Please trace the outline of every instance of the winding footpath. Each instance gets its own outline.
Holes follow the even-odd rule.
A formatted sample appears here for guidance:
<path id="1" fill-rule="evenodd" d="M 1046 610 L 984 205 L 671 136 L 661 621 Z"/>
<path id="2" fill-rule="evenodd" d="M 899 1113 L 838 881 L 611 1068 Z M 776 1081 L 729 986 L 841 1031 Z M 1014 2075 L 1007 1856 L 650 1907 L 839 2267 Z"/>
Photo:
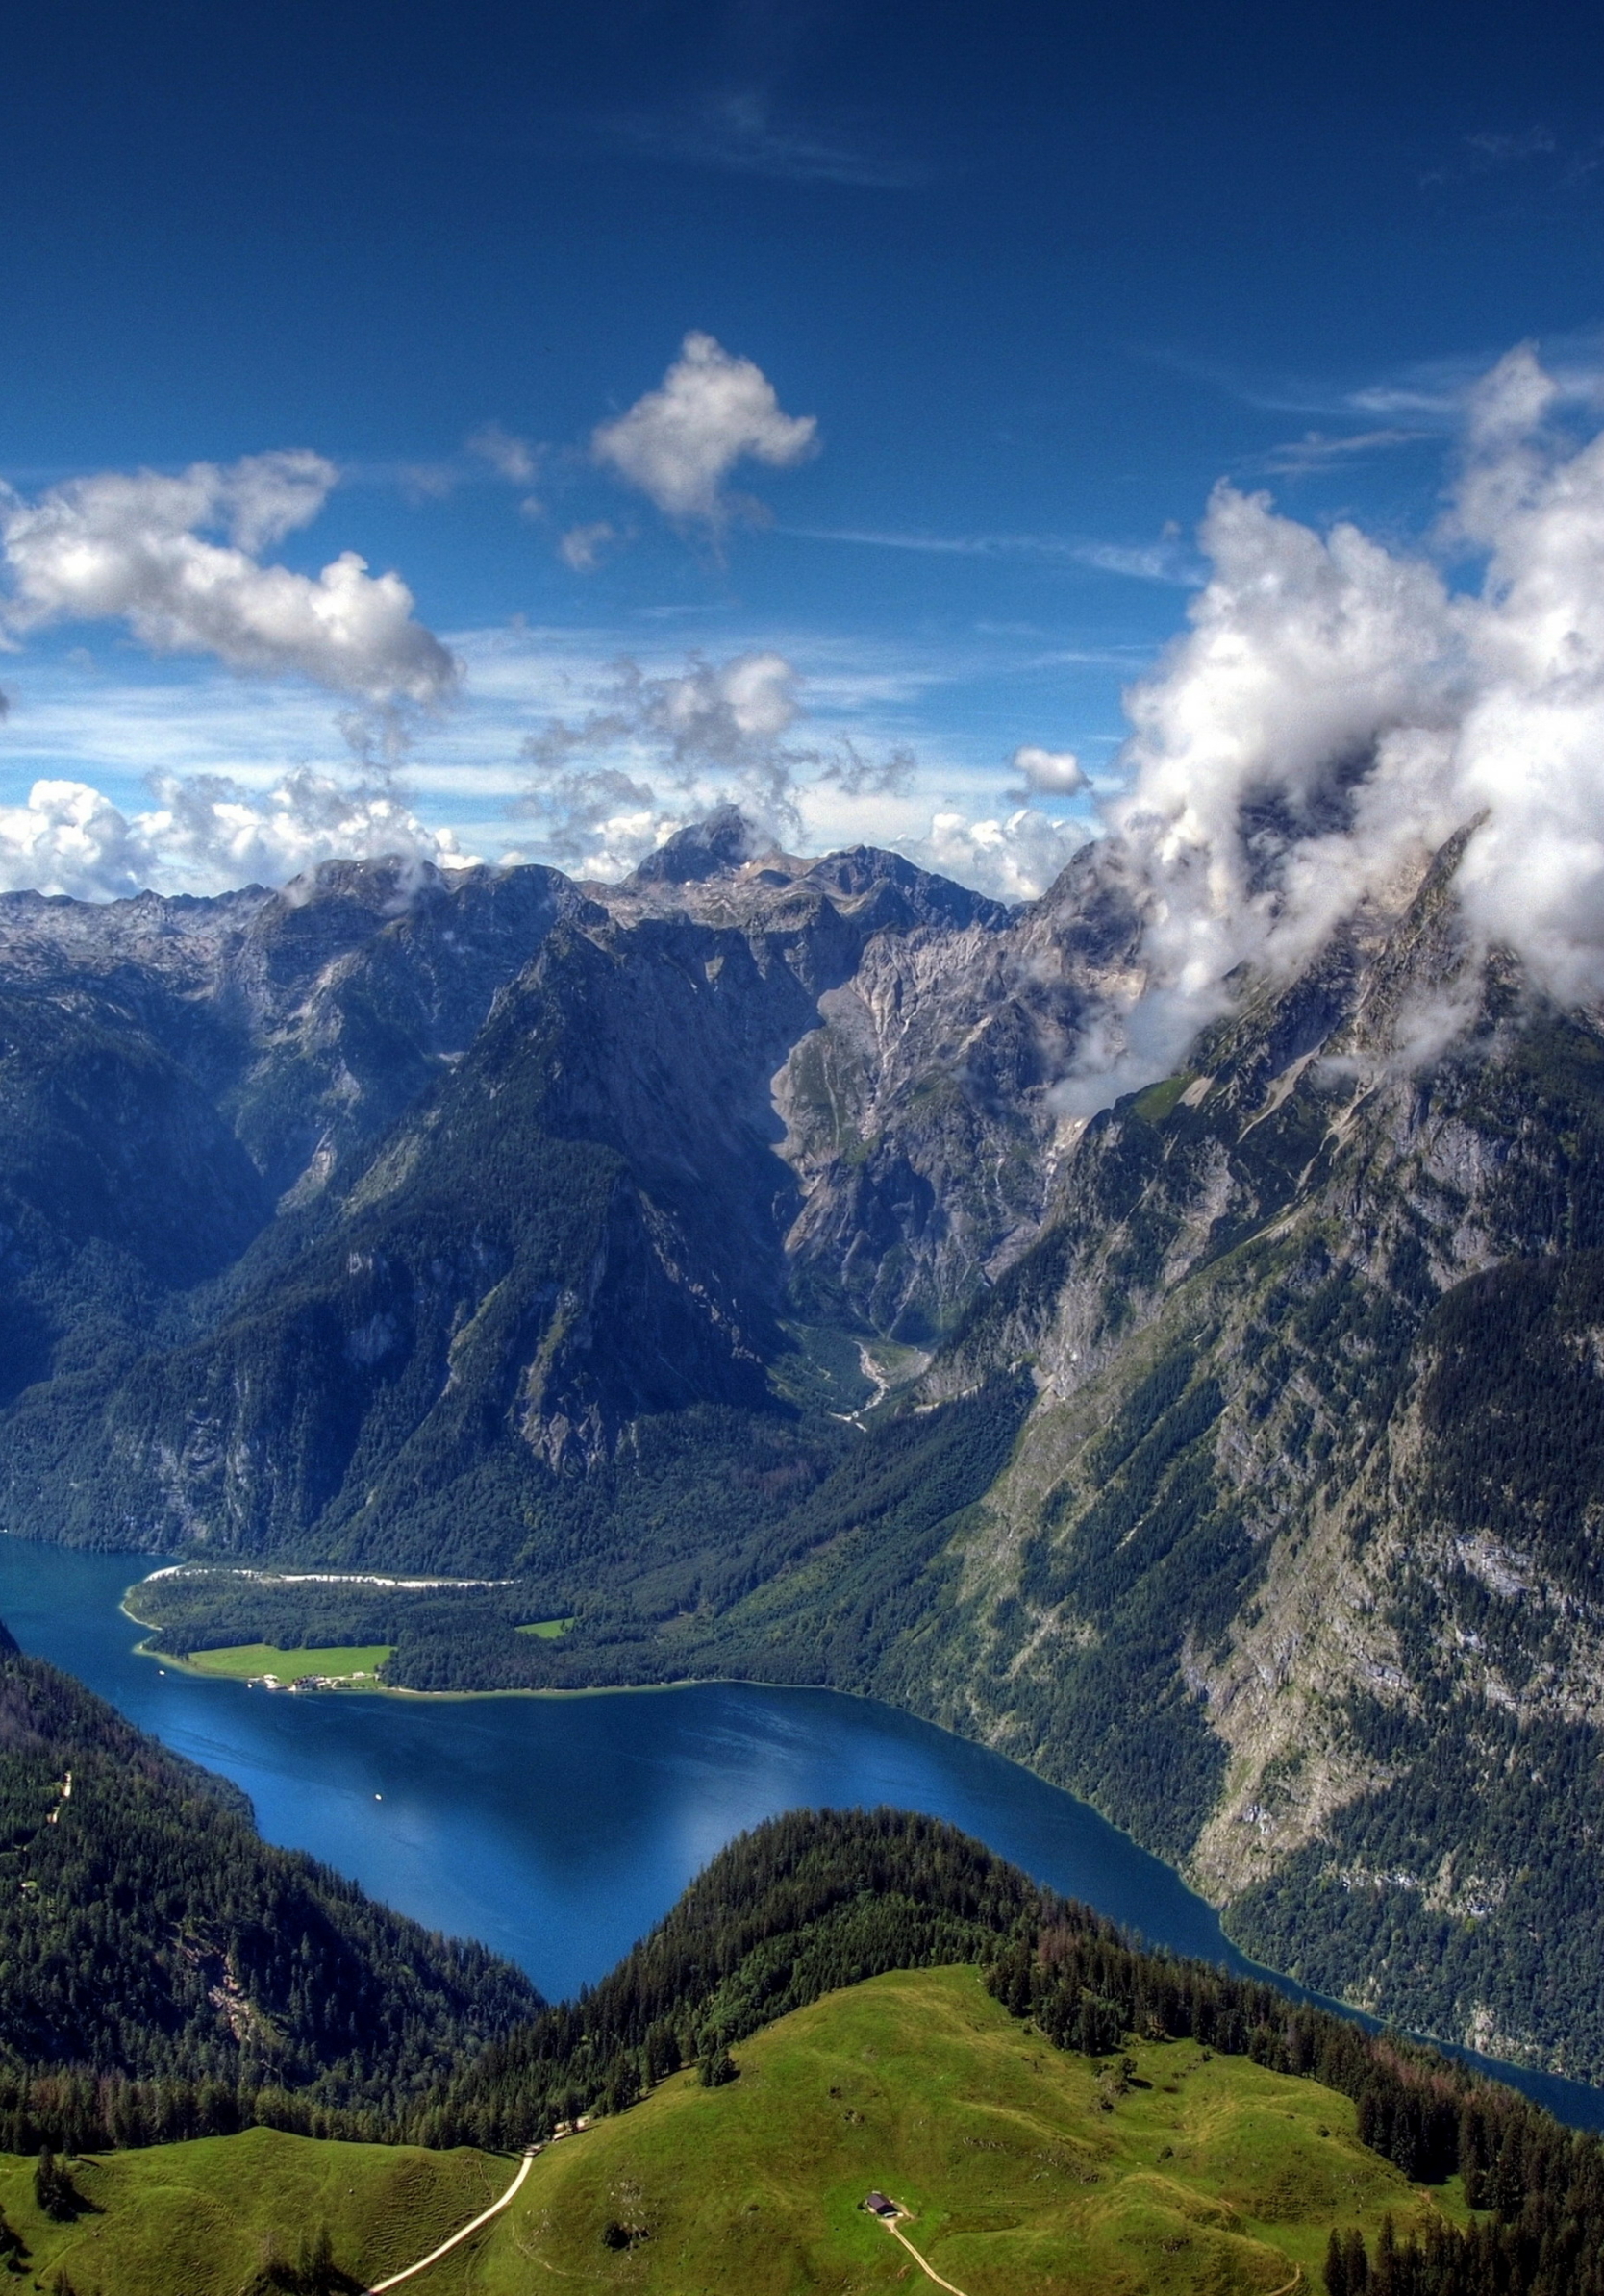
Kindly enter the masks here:
<path id="1" fill-rule="evenodd" d="M 880 2215 L 878 2219 L 892 2236 L 900 2242 L 929 2279 L 951 2296 L 964 2296 L 964 2292 L 940 2275 L 901 2231 L 894 2218 Z M 1299 2266 L 1283 2287 L 1271 2292 L 1271 2296 L 1293 2296 L 1304 2277 Z"/>
<path id="2" fill-rule="evenodd" d="M 927 2260 L 900 2230 L 895 2220 L 888 2216 L 879 2216 L 878 2219 L 897 2241 L 905 2248 L 928 2278 L 951 2296 L 965 2296 L 965 2292 L 938 2274 Z"/>
<path id="3" fill-rule="evenodd" d="M 374 2284 L 363 2296 L 380 2296 L 420 2274 L 463 2243 L 509 2206 L 517 2194 L 528 2176 L 539 2147 L 526 2147 L 517 2174 L 507 2190 L 486 2209 L 422 2259 L 394 2275 Z"/>

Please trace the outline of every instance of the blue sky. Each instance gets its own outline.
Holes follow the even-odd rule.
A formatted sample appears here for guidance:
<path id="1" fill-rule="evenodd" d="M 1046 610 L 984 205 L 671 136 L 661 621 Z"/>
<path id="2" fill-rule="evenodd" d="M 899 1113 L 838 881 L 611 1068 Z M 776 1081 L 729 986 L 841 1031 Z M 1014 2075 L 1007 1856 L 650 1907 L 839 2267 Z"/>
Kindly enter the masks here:
<path id="1" fill-rule="evenodd" d="M 13 22 L 0 98 L 7 361 L 0 462 L 18 517 L 75 482 L 307 449 L 327 466 L 295 519 L 251 539 L 251 563 L 313 576 L 344 551 L 399 577 L 462 674 L 399 699 L 292 646 L 223 644 L 13 560 L 0 805 L 19 811 L 38 777 L 93 787 L 122 821 L 162 816 L 113 858 L 87 798 L 10 833 L 9 881 L 118 890 L 171 838 L 170 882 L 209 883 L 413 820 L 491 857 L 509 849 L 612 865 L 725 786 L 785 805 L 792 842 L 890 836 L 1007 890 L 1026 890 L 1090 815 L 1125 735 L 1120 693 L 1182 627 L 1201 571 L 1193 534 L 1222 476 L 1321 529 L 1342 516 L 1402 549 L 1438 520 L 1470 384 L 1516 342 L 1537 339 L 1551 371 L 1591 377 L 1604 343 L 1604 73 L 1595 12 L 1582 7 L 706 6 L 489 7 L 104 7 L 68 4 Z M 693 332 L 760 371 L 785 451 L 729 462 L 689 507 L 606 448 L 608 431 L 661 385 Z M 969 828 L 1020 811 L 1019 748 L 1075 754 L 1092 787 L 1032 791 L 1033 829 L 975 844 Z M 170 829 L 192 774 L 230 778 L 235 836 Z M 755 657 L 761 707 L 748 724 L 717 678 Z M 663 725 L 689 708 L 708 755 L 664 761 Z M 223 489 L 193 526 L 220 548 L 240 498 Z M 608 771 L 637 791 L 599 813 L 584 779 Z M 277 846 L 248 820 L 276 786 Z M 346 816 L 307 780 L 356 793 Z"/>

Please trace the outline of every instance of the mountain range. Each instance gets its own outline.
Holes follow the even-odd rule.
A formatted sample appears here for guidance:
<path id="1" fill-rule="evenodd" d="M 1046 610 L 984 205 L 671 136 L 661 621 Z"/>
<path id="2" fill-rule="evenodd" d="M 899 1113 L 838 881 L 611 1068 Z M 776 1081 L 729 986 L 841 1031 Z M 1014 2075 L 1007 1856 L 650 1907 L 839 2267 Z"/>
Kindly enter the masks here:
<path id="1" fill-rule="evenodd" d="M 677 836 L 619 886 L 575 884 L 554 871 L 336 863 L 281 891 L 102 904 L 0 897 L 0 1521 L 10 1533 L 177 1555 L 208 1566 L 140 1591 L 159 1644 L 388 1642 L 390 1681 L 424 1687 L 656 1681 L 714 1673 L 831 1685 L 885 1697 L 994 1746 L 1077 1791 L 1183 1868 L 1257 1957 L 1383 2016 L 1512 2059 L 1604 2079 L 1604 1897 L 1598 1861 L 1604 1635 L 1597 1555 L 1604 1479 L 1604 1024 L 1537 993 L 1511 954 L 1471 946 L 1455 891 L 1463 836 L 1358 907 L 1292 972 L 1242 973 L 1178 1069 L 1086 1116 L 1066 1081 L 1141 966 L 1141 903 L 1107 845 L 1083 852 L 1040 901 L 1013 911 L 872 850 L 796 861 L 728 811 Z M 459 1589 L 293 1585 L 288 1565 L 480 1580 Z"/>

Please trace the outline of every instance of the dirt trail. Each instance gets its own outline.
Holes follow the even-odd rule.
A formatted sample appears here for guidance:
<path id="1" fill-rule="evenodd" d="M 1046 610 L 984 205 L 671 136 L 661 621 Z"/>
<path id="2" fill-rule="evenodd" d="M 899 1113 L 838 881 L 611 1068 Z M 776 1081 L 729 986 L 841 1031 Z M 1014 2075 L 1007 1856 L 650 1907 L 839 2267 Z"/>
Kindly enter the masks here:
<path id="1" fill-rule="evenodd" d="M 526 2149 L 515 2178 L 503 2195 L 471 2221 L 422 2259 L 399 2272 L 374 2284 L 364 2296 L 380 2296 L 421 2273 L 461 2244 L 510 2205 L 525 2182 L 539 2147 L 531 2147 Z"/>
<path id="2" fill-rule="evenodd" d="M 899 2229 L 895 2221 L 889 2217 L 881 2216 L 878 2220 L 883 2223 L 888 2232 L 903 2245 L 928 2278 L 951 2296 L 965 2296 L 965 2292 L 938 2274 L 926 2259 Z"/>

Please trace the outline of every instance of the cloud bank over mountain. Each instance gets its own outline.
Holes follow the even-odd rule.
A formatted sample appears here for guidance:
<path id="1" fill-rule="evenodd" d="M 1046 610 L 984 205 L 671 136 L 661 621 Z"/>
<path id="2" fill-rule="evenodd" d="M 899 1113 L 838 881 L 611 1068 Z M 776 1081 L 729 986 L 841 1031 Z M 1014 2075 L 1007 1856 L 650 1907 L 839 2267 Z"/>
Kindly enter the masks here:
<path id="1" fill-rule="evenodd" d="M 252 792 L 223 775 L 152 776 L 152 808 L 130 817 L 88 784 L 41 779 L 22 805 L 0 806 L 0 890 L 29 889 L 90 900 L 125 898 L 146 889 L 210 892 L 254 883 L 280 886 L 325 859 L 405 856 L 449 867 L 470 862 L 452 833 L 428 827 L 383 781 L 345 782 L 303 767 L 287 775 L 265 792 Z"/>
<path id="2" fill-rule="evenodd" d="M 1456 480 L 1429 554 L 1392 547 L 1343 523 L 1324 535 L 1275 512 L 1268 496 L 1217 487 L 1199 535 L 1212 572 L 1169 655 L 1126 696 L 1133 730 L 1118 761 L 1127 787 L 1103 809 L 1112 846 L 1141 886 L 1147 915 L 1142 991 L 1107 1031 L 1095 1067 L 1066 1097 L 1090 1106 L 1179 1059 L 1195 1029 L 1229 1002 L 1228 975 L 1244 962 L 1281 974 L 1294 969 L 1361 901 L 1388 893 L 1458 829 L 1477 823 L 1457 880 L 1474 942 L 1515 949 L 1540 986 L 1567 1002 L 1604 993 L 1604 435 L 1578 437 L 1567 397 L 1526 347 L 1505 357 L 1472 395 Z M 1468 569 L 1472 586 L 1452 586 L 1454 568 Z"/>

